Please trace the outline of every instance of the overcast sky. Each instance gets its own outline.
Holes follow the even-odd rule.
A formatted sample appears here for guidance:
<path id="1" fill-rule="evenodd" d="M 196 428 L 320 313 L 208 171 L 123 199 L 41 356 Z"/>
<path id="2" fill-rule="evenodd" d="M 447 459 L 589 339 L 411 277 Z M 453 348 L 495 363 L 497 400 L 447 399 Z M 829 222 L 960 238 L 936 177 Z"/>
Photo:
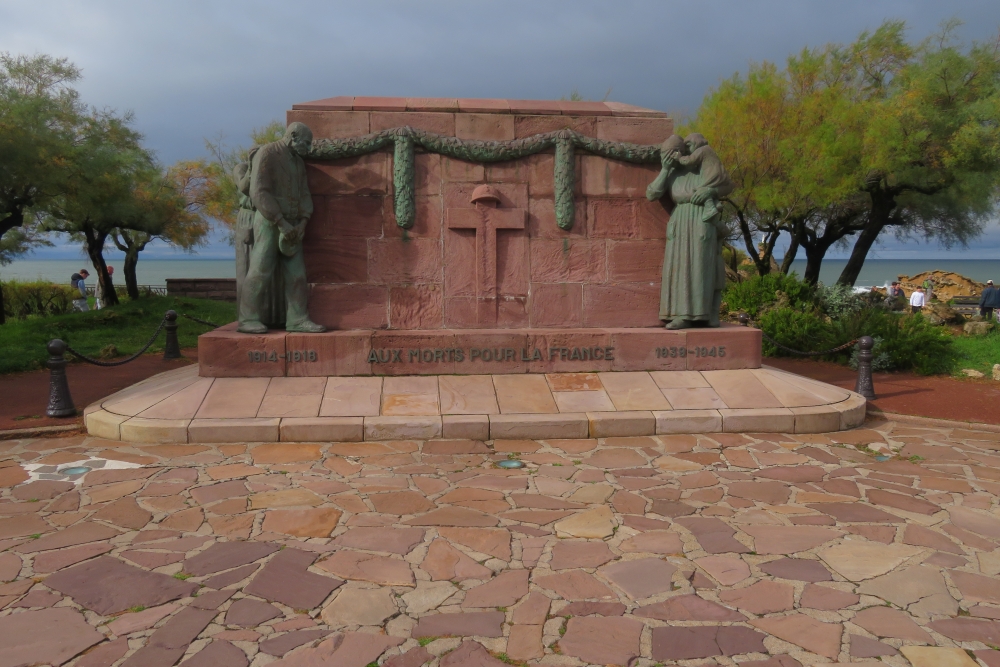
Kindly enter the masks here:
<path id="1" fill-rule="evenodd" d="M 283 117 L 293 103 L 340 95 L 479 97 L 557 99 L 575 90 L 588 99 L 602 99 L 610 88 L 610 99 L 666 111 L 675 116 L 694 112 L 707 90 L 735 72 L 745 72 L 749 62 L 782 61 L 802 47 L 849 41 L 887 19 L 905 19 L 914 42 L 934 32 L 949 17 L 965 21 L 960 33 L 965 39 L 990 40 L 1000 28 L 999 0 L 883 0 L 698 2 L 608 0 L 392 1 L 335 2 L 331 0 L 269 2 L 213 0 L 155 2 L 0 0 L 0 50 L 67 57 L 84 71 L 79 88 L 88 104 L 135 111 L 137 127 L 164 163 L 204 155 L 204 139 L 223 133 L 230 143 L 247 143 L 249 129 Z M 878 256 L 947 256 L 938 246 L 885 240 Z M 995 225 L 974 247 L 975 257 L 1000 257 L 1000 228 Z M 201 254 L 226 257 L 232 251 L 217 241 Z"/>

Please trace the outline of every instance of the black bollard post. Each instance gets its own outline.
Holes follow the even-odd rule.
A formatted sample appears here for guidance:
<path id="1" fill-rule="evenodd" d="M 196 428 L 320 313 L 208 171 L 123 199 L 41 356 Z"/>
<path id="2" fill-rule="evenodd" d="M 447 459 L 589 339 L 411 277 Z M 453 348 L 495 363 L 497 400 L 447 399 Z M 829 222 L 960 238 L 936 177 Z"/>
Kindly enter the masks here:
<path id="1" fill-rule="evenodd" d="M 53 339 L 47 346 L 47 350 L 50 355 L 47 365 L 50 369 L 50 394 L 46 414 L 50 417 L 68 417 L 75 416 L 77 412 L 71 397 L 65 370 L 67 362 L 64 356 L 67 346 L 65 342 L 59 339 Z"/>
<path id="2" fill-rule="evenodd" d="M 740 312 L 738 316 L 738 320 L 740 325 L 745 327 L 749 325 L 750 319 L 749 315 L 744 312 Z"/>
<path id="3" fill-rule="evenodd" d="M 178 325 L 177 322 L 177 313 L 173 310 L 168 310 L 165 314 L 166 323 L 164 327 L 166 336 L 163 360 L 177 359 L 182 357 L 179 346 L 177 334 Z"/>
<path id="4" fill-rule="evenodd" d="M 875 399 L 876 395 L 873 387 L 872 368 L 873 352 L 874 340 L 869 336 L 863 336 L 858 341 L 858 374 L 855 391 L 869 400 Z"/>

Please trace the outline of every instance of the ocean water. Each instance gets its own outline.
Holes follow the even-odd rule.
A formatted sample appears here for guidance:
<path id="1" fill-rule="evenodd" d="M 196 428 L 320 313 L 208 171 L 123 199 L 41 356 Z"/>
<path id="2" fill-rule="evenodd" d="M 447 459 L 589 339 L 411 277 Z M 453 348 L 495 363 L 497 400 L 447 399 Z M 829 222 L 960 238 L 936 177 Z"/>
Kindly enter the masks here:
<path id="1" fill-rule="evenodd" d="M 1000 260 L 922 259 L 893 260 L 885 259 L 870 259 L 865 262 L 856 284 L 857 287 L 885 286 L 900 275 L 912 276 L 925 271 L 938 270 L 957 273 L 975 281 L 984 283 L 989 279 L 1000 281 Z M 829 286 L 836 282 L 847 263 L 847 259 L 827 259 L 822 262 L 820 273 L 820 281 Z M 805 260 L 795 260 L 792 265 L 792 270 L 800 276 L 804 274 L 806 264 Z"/>
<path id="2" fill-rule="evenodd" d="M 166 278 L 235 278 L 235 260 L 199 259 L 184 259 L 144 260 L 140 258 L 137 267 L 137 280 L 139 285 L 166 286 Z M 16 260 L 8 265 L 0 266 L 0 281 L 14 279 L 22 281 L 47 280 L 56 283 L 69 283 L 70 276 L 82 268 L 86 268 L 93 274 L 93 269 L 88 260 L 29 260 Z M 114 278 L 116 284 L 125 284 L 121 263 L 111 260 L 107 263 L 115 268 Z M 90 280 L 91 284 L 94 279 L 92 274 Z"/>
<path id="3" fill-rule="evenodd" d="M 856 286 L 883 285 L 901 275 L 911 276 L 924 271 L 940 270 L 958 273 L 979 282 L 984 282 L 988 279 L 1000 280 L 1000 260 L 920 259 L 896 260 L 875 259 L 866 261 Z M 138 282 L 142 285 L 165 286 L 167 278 L 235 278 L 235 260 L 184 259 L 140 260 L 137 267 Z M 81 268 L 91 268 L 87 260 L 29 260 L 17 260 L 0 268 L 0 281 L 14 279 L 27 281 L 39 279 L 68 284 L 70 276 Z M 848 261 L 844 259 L 826 259 L 821 266 L 820 280 L 825 284 L 834 284 Z M 792 270 L 801 276 L 805 272 L 806 261 L 793 261 Z M 110 264 L 116 268 L 116 283 L 124 283 L 120 265 L 111 260 Z"/>

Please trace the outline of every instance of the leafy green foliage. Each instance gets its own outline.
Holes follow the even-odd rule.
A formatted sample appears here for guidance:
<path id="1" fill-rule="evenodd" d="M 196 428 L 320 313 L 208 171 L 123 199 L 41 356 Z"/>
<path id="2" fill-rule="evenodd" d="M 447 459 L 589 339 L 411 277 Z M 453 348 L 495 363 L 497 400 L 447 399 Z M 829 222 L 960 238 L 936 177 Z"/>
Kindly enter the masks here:
<path id="1" fill-rule="evenodd" d="M 878 342 L 875 352 L 876 370 L 912 370 L 922 375 L 949 372 L 954 363 L 953 338 L 946 329 L 932 324 L 920 315 L 893 312 L 885 308 L 884 300 L 867 294 L 855 295 L 845 286 L 815 288 L 793 276 L 769 274 L 730 285 L 723 297 L 733 310 L 744 310 L 753 316 L 762 330 L 780 344 L 801 352 L 817 352 L 834 348 L 865 335 L 872 336 Z M 764 356 L 799 356 L 783 350 L 766 339 L 763 343 Z M 853 347 L 822 358 L 849 364 L 857 349 Z"/>
<path id="2" fill-rule="evenodd" d="M 853 284 L 871 247 L 886 230 L 900 237 L 934 237 L 946 244 L 962 244 L 979 234 L 996 203 L 995 191 L 1000 180 L 1000 50 L 995 43 L 961 43 L 955 39 L 956 22 L 945 24 L 939 34 L 916 45 L 906 42 L 904 22 L 887 20 L 875 32 L 864 31 L 852 44 L 807 48 L 788 59 L 783 69 L 765 60 L 726 80 L 706 96 L 693 122 L 682 130 L 704 133 L 729 169 L 738 189 L 726 199 L 726 213 L 743 236 L 747 252 L 761 274 L 770 272 L 770 255 L 780 234 L 790 234 L 792 249 L 804 248 L 807 260 L 805 281 L 816 284 L 823 258 L 832 245 L 855 237 L 852 255 L 838 282 Z M 759 255 L 755 240 L 764 235 L 763 253 Z"/>
<path id="3" fill-rule="evenodd" d="M 3 51 L 0 55 L 0 154 L 3 158 L 0 168 L 0 263 L 6 263 L 10 258 L 27 250 L 40 239 L 36 233 L 37 217 L 68 184 L 73 174 L 68 167 L 73 163 L 75 131 L 84 108 L 73 85 L 80 77 L 80 71 L 65 59 L 55 59 L 45 55 L 15 56 Z M 5 238 L 10 231 L 20 229 L 17 239 Z"/>
<path id="4" fill-rule="evenodd" d="M 1 285 L 4 313 L 7 319 L 25 319 L 29 317 L 42 317 L 72 312 L 74 298 L 78 298 L 79 292 L 66 285 L 59 285 L 44 281 L 25 282 L 7 281 Z"/>
<path id="5" fill-rule="evenodd" d="M 791 308 L 779 308 L 765 311 L 757 321 L 760 328 L 771 338 L 783 345 L 796 350 L 806 352 L 820 351 L 832 348 L 845 341 L 838 341 L 831 326 L 819 313 Z M 776 346 L 765 338 L 763 342 L 763 355 L 768 356 L 799 356 L 787 352 Z"/>
<path id="6" fill-rule="evenodd" d="M 285 131 L 285 124 L 277 120 L 273 120 L 267 125 L 255 128 L 250 132 L 251 145 L 232 147 L 226 144 L 224 136 L 220 133 L 214 140 L 206 139 L 205 144 L 213 159 L 193 161 L 186 164 L 189 169 L 197 173 L 204 182 L 205 206 L 212 217 L 221 221 L 231 229 L 235 227 L 238 211 L 238 191 L 233 176 L 233 170 L 238 164 L 248 161 L 252 149 L 280 139 Z"/>
<path id="7" fill-rule="evenodd" d="M 912 370 L 919 374 L 926 375 L 949 372 L 954 363 L 953 338 L 946 329 L 932 324 L 922 316 L 905 313 L 895 313 L 878 307 L 865 309 L 850 316 L 832 322 L 835 339 L 842 342 L 866 335 L 882 339 L 883 352 L 888 355 L 890 370 Z M 843 361 L 843 352 L 840 356 Z"/>
<path id="8" fill-rule="evenodd" d="M 832 318 L 837 319 L 860 312 L 866 305 L 866 300 L 860 295 L 856 294 L 851 286 L 839 284 L 827 286 L 821 284 L 817 285 L 817 294 L 822 310 Z"/>
<path id="9" fill-rule="evenodd" d="M 235 320 L 235 305 L 230 303 L 189 298 L 151 296 L 95 311 L 74 313 L 11 322 L 0 328 L 0 347 L 4 352 L 0 357 L 0 373 L 18 372 L 42 368 L 47 357 L 46 345 L 52 338 L 60 338 L 81 352 L 94 357 L 111 342 L 115 345 L 121 355 L 130 355 L 142 347 L 162 320 L 166 310 L 171 309 L 223 325 Z M 197 346 L 197 336 L 207 331 L 208 327 L 179 317 L 178 335 L 181 348 L 191 348 Z M 150 349 L 150 353 L 162 353 L 164 339 L 162 333 Z"/>
<path id="10" fill-rule="evenodd" d="M 777 302 L 779 298 L 778 292 L 784 293 L 788 300 L 787 305 L 796 309 L 813 309 L 816 304 L 816 288 L 799 280 L 793 275 L 768 274 L 761 276 L 754 276 L 742 282 L 728 284 L 722 298 L 728 305 L 730 312 L 743 311 L 755 319 L 764 308 Z"/>

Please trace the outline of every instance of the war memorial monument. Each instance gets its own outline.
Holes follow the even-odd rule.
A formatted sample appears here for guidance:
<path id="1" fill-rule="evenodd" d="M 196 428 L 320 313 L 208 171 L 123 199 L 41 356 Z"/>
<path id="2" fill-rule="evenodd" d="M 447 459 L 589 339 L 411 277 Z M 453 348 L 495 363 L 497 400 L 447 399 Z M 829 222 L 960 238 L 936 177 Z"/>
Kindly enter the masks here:
<path id="1" fill-rule="evenodd" d="M 719 321 L 720 301 L 725 282 L 719 200 L 733 188 L 722 164 L 701 135 L 677 136 L 667 114 L 614 102 L 585 102 L 337 97 L 292 106 L 285 138 L 255 150 L 236 170 L 241 210 L 237 233 L 238 321 L 200 336 L 197 373 L 188 369 L 146 387 L 158 398 L 150 404 L 137 385 L 125 410 L 114 397 L 88 409 L 87 428 L 106 437 L 145 441 L 368 440 L 402 438 L 590 437 L 724 431 L 823 432 L 858 426 L 864 419 L 865 400 L 852 392 L 761 366 L 761 331 Z"/>

